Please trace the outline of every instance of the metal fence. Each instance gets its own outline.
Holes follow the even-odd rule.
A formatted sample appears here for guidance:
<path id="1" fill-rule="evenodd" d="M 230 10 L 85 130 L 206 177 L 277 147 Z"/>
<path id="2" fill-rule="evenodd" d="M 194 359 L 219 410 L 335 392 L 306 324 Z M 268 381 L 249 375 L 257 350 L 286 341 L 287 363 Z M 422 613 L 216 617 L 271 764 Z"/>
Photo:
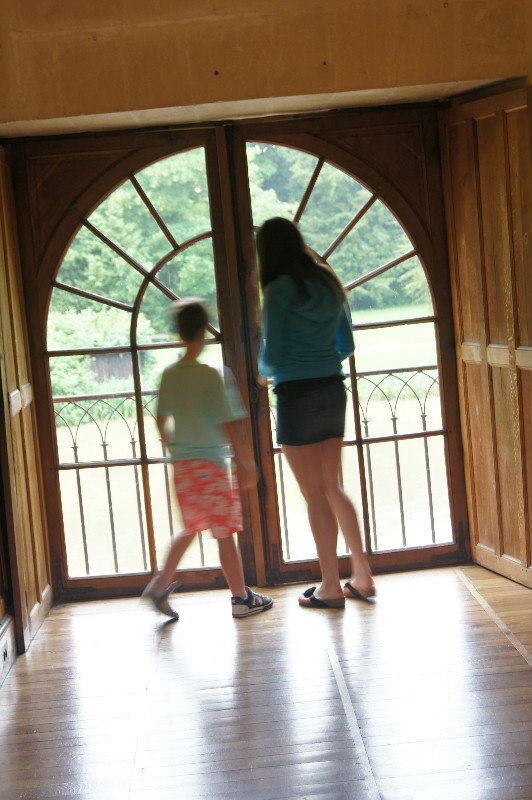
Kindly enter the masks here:
<path id="1" fill-rule="evenodd" d="M 58 439 L 59 471 L 73 474 L 77 504 L 70 499 L 71 529 L 78 528 L 81 539 L 76 565 L 74 556 L 69 556 L 69 573 L 86 575 L 150 569 L 144 502 L 142 464 L 161 466 L 163 477 L 150 474 L 149 480 L 157 484 L 157 512 L 153 515 L 157 548 L 174 536 L 178 522 L 169 467 L 170 459 L 156 429 L 154 407 L 156 391 L 142 391 L 142 414 L 152 422 L 146 426 L 146 442 L 141 446 L 133 391 L 56 397 L 54 401 Z M 365 541 L 368 550 L 388 549 L 385 526 L 379 526 L 378 510 L 385 502 L 376 489 L 376 478 L 382 470 L 378 447 L 386 444 L 393 449 L 393 483 L 388 492 L 398 511 L 400 534 L 396 547 L 410 546 L 405 518 L 405 485 L 412 482 L 412 463 L 401 456 L 402 442 L 422 441 L 424 457 L 423 478 L 416 477 L 418 504 L 422 496 L 428 524 L 425 545 L 437 541 L 434 502 L 434 486 L 429 440 L 433 437 L 443 437 L 439 396 L 438 367 L 431 366 L 354 373 L 348 389 L 351 414 L 348 409 L 343 463 L 340 478 L 343 486 L 345 471 L 350 471 L 351 492 L 360 490 L 359 501 L 367 506 L 370 531 Z M 308 552 L 295 541 L 301 534 L 301 514 L 296 525 L 291 522 L 295 506 L 301 499 L 278 445 L 274 447 L 283 550 L 285 561 L 314 556 L 312 536 L 308 538 Z M 96 542 L 105 537 L 110 539 L 109 570 L 95 564 Z M 196 567 L 215 566 L 206 556 L 204 536 L 199 534 Z M 118 466 L 132 470 L 123 486 L 112 480 Z M 82 478 L 90 470 L 103 470 L 104 480 L 98 489 L 96 478 L 85 482 Z M 72 529 L 67 535 L 67 552 L 75 550 Z M 275 439 L 275 404 L 271 403 L 272 431 Z M 121 538 L 117 532 L 117 518 L 126 532 Z M 88 507 L 96 521 L 87 523 Z M 436 494 L 447 490 L 436 486 Z M 386 468 L 390 470 L 390 460 L 387 456 Z M 95 518 L 94 505 L 100 510 Z"/>
<path id="2" fill-rule="evenodd" d="M 83 553 L 84 571 L 86 575 L 94 574 L 89 555 L 89 543 L 94 531 L 88 530 L 85 511 L 87 503 L 104 502 L 111 543 L 113 572 L 118 575 L 124 571 L 120 563 L 117 539 L 115 505 L 116 499 L 111 480 L 112 470 L 126 465 L 133 470 L 133 509 L 129 508 L 131 522 L 134 515 L 137 526 L 137 536 L 140 547 L 139 570 L 149 571 L 150 567 L 140 470 L 142 462 L 137 419 L 133 392 L 105 393 L 55 397 L 54 402 L 59 455 L 59 471 L 72 471 L 75 476 L 79 522 Z M 150 465 L 161 464 L 164 475 L 165 514 L 170 538 L 174 536 L 176 525 L 175 513 L 172 504 L 172 490 L 169 469 L 170 458 L 160 437 L 153 437 L 148 446 Z M 105 496 L 95 498 L 91 489 L 83 488 L 81 475 L 84 471 L 103 469 L 105 477 Z M 151 419 L 155 430 L 154 402 L 157 394 L 155 390 L 142 391 L 142 413 Z M 199 547 L 199 566 L 207 566 L 203 536 L 200 532 L 198 539 Z M 110 456 L 111 449 L 118 450 L 118 459 Z M 159 453 L 153 452 L 156 445 Z"/>
<path id="3" fill-rule="evenodd" d="M 368 509 L 369 534 L 366 538 L 367 549 L 371 551 L 389 549 L 383 530 L 381 542 L 377 510 L 390 499 L 397 511 L 400 530 L 400 547 L 409 547 L 405 518 L 404 482 L 411 482 L 415 472 L 418 503 L 416 515 L 426 517 L 427 525 L 416 545 L 436 543 L 437 537 L 434 503 L 435 492 L 443 507 L 448 507 L 448 492 L 445 469 L 438 471 L 438 481 L 435 489 L 429 444 L 430 439 L 439 439 L 442 444 L 445 433 L 442 427 L 438 369 L 437 364 L 419 367 L 369 371 L 353 373 L 347 391 L 351 402 L 348 406 L 343 461 L 340 472 L 340 482 L 344 487 L 344 472 L 349 468 L 357 474 L 350 480 L 355 484 L 357 476 L 360 484 L 360 504 Z M 286 480 L 287 465 L 278 445 L 273 448 L 277 476 L 278 498 L 285 561 L 302 558 L 301 552 L 294 557 L 290 506 L 287 499 Z M 383 464 L 377 449 L 381 444 L 393 447 L 393 458 L 386 457 L 387 465 L 391 473 L 390 461 L 393 461 L 393 486 L 388 484 L 388 497 L 378 496 L 375 487 L 375 474 Z M 423 449 L 423 468 L 401 455 L 402 442 L 422 441 Z M 271 403 L 272 434 L 275 439 L 275 406 Z M 440 536 L 441 540 L 451 540 L 450 524 Z M 312 537 L 307 537 L 310 556 L 313 549 Z"/>

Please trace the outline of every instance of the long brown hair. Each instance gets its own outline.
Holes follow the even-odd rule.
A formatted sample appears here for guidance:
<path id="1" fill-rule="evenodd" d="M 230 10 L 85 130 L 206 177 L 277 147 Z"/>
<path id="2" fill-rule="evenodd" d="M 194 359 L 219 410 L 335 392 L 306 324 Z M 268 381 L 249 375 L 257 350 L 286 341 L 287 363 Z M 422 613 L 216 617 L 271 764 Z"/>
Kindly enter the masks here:
<path id="1" fill-rule="evenodd" d="M 257 247 L 259 259 L 259 277 L 263 291 L 268 284 L 284 273 L 293 279 L 300 293 L 306 297 L 310 295 L 305 282 L 309 280 L 318 280 L 325 284 L 340 303 L 345 302 L 346 296 L 343 286 L 331 267 L 307 246 L 298 228 L 289 220 L 278 216 L 265 221 L 257 233 Z"/>

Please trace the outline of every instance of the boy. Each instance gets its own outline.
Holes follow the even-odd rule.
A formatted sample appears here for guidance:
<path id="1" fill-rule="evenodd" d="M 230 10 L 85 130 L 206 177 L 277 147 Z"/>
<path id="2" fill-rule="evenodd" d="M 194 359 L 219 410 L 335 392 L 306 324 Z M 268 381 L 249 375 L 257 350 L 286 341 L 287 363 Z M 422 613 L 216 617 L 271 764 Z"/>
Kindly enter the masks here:
<path id="1" fill-rule="evenodd" d="M 152 579 L 143 593 L 159 611 L 176 620 L 179 614 L 168 604 L 168 596 L 176 584 L 171 583 L 180 560 L 197 532 L 209 529 L 218 543 L 221 566 L 232 594 L 232 617 L 243 617 L 266 610 L 274 604 L 272 598 L 254 592 L 245 585 L 241 558 L 232 534 L 242 527 L 242 514 L 238 492 L 232 489 L 224 461 L 228 444 L 232 444 L 236 465 L 238 484 L 241 490 L 249 489 L 257 482 L 255 464 L 249 458 L 245 445 L 242 420 L 246 415 L 236 391 L 225 385 L 217 370 L 196 360 L 204 348 L 208 314 L 201 300 L 189 297 L 174 305 L 176 330 L 187 347 L 183 357 L 165 370 L 162 376 L 157 403 L 157 424 L 162 440 L 172 456 L 176 491 L 182 515 L 184 528 L 173 541 L 163 570 Z M 169 432 L 166 425 L 173 418 L 173 430 Z"/>

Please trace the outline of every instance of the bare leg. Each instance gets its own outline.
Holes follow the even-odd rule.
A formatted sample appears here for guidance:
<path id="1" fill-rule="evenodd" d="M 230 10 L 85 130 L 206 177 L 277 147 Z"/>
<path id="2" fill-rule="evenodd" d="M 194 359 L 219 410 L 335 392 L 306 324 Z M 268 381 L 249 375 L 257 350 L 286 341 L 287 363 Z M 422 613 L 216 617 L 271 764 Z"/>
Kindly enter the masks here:
<path id="1" fill-rule="evenodd" d="M 374 584 L 370 567 L 362 546 L 362 538 L 355 508 L 351 500 L 339 485 L 338 479 L 341 457 L 342 439 L 330 439 L 320 443 L 326 481 L 326 490 L 331 504 L 345 539 L 347 545 L 351 552 L 351 574 L 350 583 L 364 594 L 370 594 L 374 592 Z"/>
<path id="2" fill-rule="evenodd" d="M 156 578 L 155 585 L 158 589 L 162 591 L 167 588 L 174 578 L 175 572 L 180 561 L 185 552 L 188 548 L 196 534 L 185 531 L 181 531 L 173 540 L 163 569 Z"/>
<path id="3" fill-rule="evenodd" d="M 319 599 L 342 597 L 338 568 L 337 547 L 338 524 L 327 494 L 325 476 L 320 443 L 308 445 L 298 446 L 283 445 L 283 451 L 294 474 L 307 504 L 310 524 L 315 541 L 322 575 L 322 582 L 313 595 Z"/>
<path id="4" fill-rule="evenodd" d="M 217 539 L 222 570 L 229 586 L 232 595 L 241 597 L 244 600 L 247 596 L 247 592 L 245 586 L 241 556 L 233 536 L 229 536 L 223 538 Z"/>

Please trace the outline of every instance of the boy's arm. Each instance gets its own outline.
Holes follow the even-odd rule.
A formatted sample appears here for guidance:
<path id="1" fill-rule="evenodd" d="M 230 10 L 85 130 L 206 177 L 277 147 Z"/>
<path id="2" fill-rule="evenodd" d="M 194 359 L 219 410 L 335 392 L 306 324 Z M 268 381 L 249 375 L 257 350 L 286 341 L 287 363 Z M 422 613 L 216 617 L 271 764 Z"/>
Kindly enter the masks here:
<path id="1" fill-rule="evenodd" d="M 222 427 L 232 446 L 235 458 L 237 477 L 240 489 L 245 490 L 251 489 L 257 482 L 257 472 L 255 463 L 251 455 L 251 449 L 248 443 L 245 432 L 244 419 L 238 419 L 228 422 L 222 423 Z"/>

